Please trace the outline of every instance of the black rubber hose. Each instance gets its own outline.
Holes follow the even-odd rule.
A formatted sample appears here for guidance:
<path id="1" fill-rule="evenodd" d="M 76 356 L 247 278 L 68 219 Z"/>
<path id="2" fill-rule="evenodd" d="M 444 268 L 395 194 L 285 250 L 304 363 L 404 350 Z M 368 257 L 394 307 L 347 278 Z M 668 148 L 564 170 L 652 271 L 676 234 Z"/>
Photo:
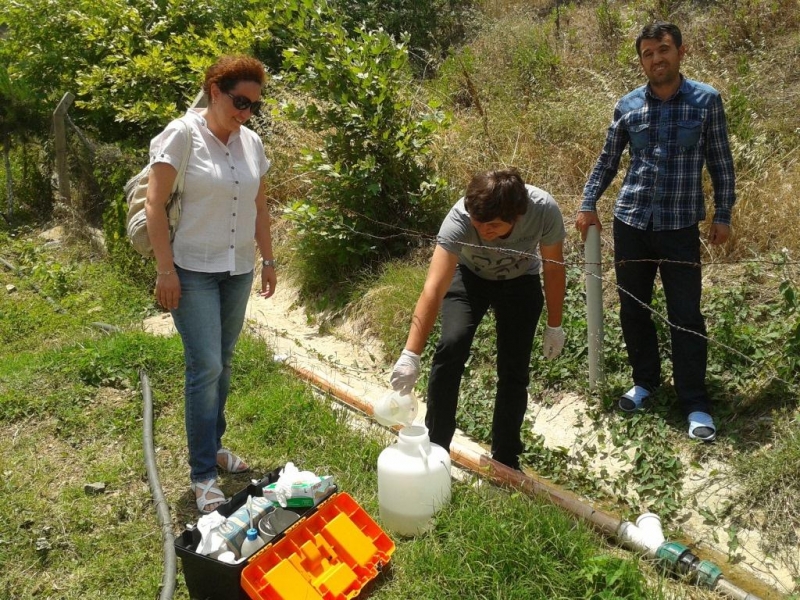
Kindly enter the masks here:
<path id="1" fill-rule="evenodd" d="M 143 444 L 148 480 L 162 533 L 164 552 L 164 570 L 160 600 L 171 600 L 174 594 L 176 585 L 176 557 L 170 512 L 158 476 L 153 439 L 153 414 L 152 395 L 148 377 L 142 369 L 140 376 L 144 405 Z"/>

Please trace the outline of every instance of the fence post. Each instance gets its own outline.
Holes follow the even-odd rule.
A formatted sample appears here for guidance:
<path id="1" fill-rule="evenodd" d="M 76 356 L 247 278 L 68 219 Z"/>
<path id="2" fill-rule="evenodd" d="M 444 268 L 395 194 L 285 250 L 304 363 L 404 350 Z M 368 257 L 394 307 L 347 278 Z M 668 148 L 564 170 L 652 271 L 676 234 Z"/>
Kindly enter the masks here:
<path id="1" fill-rule="evenodd" d="M 602 288 L 602 274 L 599 229 L 593 225 L 588 228 L 584 249 L 585 255 L 585 275 L 587 314 L 588 351 L 589 373 L 589 388 L 595 391 L 603 379 L 603 311 Z"/>
<path id="2" fill-rule="evenodd" d="M 54 141 L 56 156 L 56 166 L 58 181 L 58 187 L 59 193 L 64 200 L 69 204 L 71 199 L 70 192 L 70 185 L 68 169 L 65 118 L 67 112 L 73 101 L 75 96 L 70 92 L 66 92 L 53 113 L 54 137 Z"/>

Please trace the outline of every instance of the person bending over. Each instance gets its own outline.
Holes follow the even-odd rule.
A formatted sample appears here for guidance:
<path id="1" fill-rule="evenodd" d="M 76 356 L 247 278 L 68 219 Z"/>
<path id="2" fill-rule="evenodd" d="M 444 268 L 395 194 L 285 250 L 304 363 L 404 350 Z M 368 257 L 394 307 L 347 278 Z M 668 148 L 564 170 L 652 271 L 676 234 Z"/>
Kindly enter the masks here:
<path id="1" fill-rule="evenodd" d="M 431 441 L 449 450 L 455 430 L 459 387 L 476 330 L 490 306 L 495 314 L 497 345 L 497 386 L 493 417 L 491 451 L 493 459 L 519 470 L 519 456 L 523 450 L 520 432 L 527 406 L 530 358 L 538 321 L 545 302 L 547 307 L 547 325 L 544 336 L 544 357 L 554 359 L 564 347 L 564 334 L 561 326 L 566 277 L 563 256 L 564 225 L 561 213 L 553 197 L 541 189 L 524 183 L 517 169 L 510 168 L 476 174 L 469 183 L 465 196 L 454 205 L 442 223 L 422 293 L 417 301 L 405 347 L 392 372 L 390 383 L 395 390 L 408 391 L 414 387 L 420 373 L 420 357 L 441 308 L 441 337 L 437 344 L 430 371 L 425 422 Z M 544 295 L 540 277 L 544 276 Z"/>

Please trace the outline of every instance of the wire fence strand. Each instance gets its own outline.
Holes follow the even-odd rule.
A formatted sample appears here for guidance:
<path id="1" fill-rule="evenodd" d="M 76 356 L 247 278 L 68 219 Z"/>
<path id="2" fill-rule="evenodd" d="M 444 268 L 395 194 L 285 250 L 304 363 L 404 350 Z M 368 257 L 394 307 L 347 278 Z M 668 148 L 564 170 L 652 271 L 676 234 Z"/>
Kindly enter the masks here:
<path id="1" fill-rule="evenodd" d="M 599 266 L 610 270 L 618 265 L 641 262 L 654 262 L 659 265 L 672 264 L 705 268 L 755 264 L 785 269 L 800 265 L 800 261 L 790 260 L 789 251 L 785 249 L 780 252 L 780 258 L 772 259 L 755 258 L 749 259 L 714 260 L 704 263 L 663 259 L 642 259 L 618 261 L 600 261 Z M 612 284 L 618 293 L 627 295 L 659 320 L 672 329 L 697 336 L 754 366 L 764 367 L 762 363 L 731 346 L 702 333 L 685 328 L 671 322 L 668 317 L 660 313 L 650 305 L 615 283 Z M 359 230 L 348 224 L 343 225 L 350 233 L 372 239 L 394 239 L 405 236 L 435 245 L 437 239 L 435 235 L 382 222 L 348 209 L 347 214 L 373 223 L 389 230 L 395 230 L 399 232 L 383 236 Z M 543 262 L 548 262 L 561 265 L 567 268 L 579 269 L 585 274 L 599 279 L 608 284 L 608 280 L 589 271 L 586 267 L 599 264 L 587 262 L 582 259 L 566 259 L 562 262 L 543 258 L 536 252 L 528 252 L 505 248 L 491 247 L 492 251 L 502 254 L 530 258 L 535 257 Z M 771 369 L 768 377 L 783 384 L 797 392 L 800 388 L 797 383 L 781 378 L 775 369 Z M 461 242 L 462 247 L 485 248 L 479 244 L 472 244 Z"/>

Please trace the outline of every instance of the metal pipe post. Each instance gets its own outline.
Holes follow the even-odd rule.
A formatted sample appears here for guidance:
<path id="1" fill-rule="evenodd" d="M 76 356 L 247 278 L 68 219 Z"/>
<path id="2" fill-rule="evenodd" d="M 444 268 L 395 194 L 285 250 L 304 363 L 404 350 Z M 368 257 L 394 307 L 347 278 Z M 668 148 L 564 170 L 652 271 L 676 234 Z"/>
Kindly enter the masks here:
<path id="1" fill-rule="evenodd" d="M 585 255 L 586 296 L 587 310 L 588 354 L 589 368 L 589 386 L 593 391 L 602 382 L 603 325 L 602 275 L 599 230 L 594 225 L 589 227 L 584 247 Z"/>

